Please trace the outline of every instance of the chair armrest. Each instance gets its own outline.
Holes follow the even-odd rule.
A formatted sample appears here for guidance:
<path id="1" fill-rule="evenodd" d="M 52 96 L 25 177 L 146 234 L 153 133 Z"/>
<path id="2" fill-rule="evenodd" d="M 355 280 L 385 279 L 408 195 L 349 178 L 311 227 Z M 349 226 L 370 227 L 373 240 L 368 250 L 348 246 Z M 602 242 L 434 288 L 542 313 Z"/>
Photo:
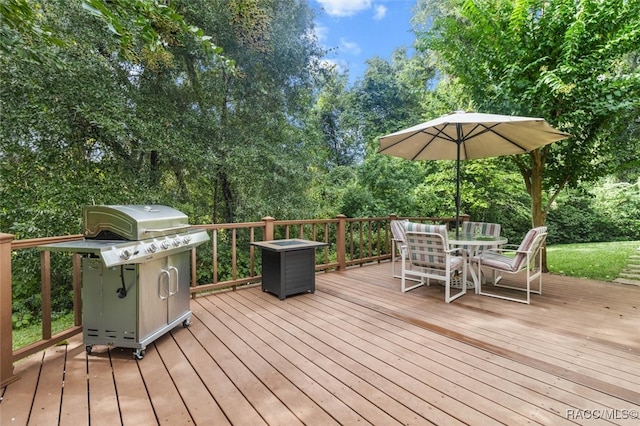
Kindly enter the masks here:
<path id="1" fill-rule="evenodd" d="M 519 246 L 515 244 L 507 244 L 500 246 L 486 249 L 485 252 L 494 252 L 498 253 L 509 252 L 513 252 L 513 253 L 517 252 L 517 248 L 519 248 Z M 513 247 L 511 248 L 508 247 Z"/>
<path id="2" fill-rule="evenodd" d="M 460 251 L 462 252 L 463 257 L 466 257 L 467 253 L 467 251 L 462 247 L 457 247 L 453 248 L 445 250 L 445 253 L 450 254 Z"/>

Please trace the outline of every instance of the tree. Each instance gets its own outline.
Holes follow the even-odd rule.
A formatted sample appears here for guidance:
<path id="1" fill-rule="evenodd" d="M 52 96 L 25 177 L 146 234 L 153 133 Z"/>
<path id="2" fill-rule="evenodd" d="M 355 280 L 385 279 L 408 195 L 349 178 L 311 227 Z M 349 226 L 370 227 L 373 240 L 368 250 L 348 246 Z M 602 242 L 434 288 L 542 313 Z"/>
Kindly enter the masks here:
<path id="1" fill-rule="evenodd" d="M 425 65 L 424 59 L 418 55 L 409 58 L 405 49 L 395 50 L 390 62 L 378 57 L 370 59 L 364 77 L 358 80 L 350 92 L 350 107 L 353 124 L 359 126 L 363 141 L 366 145 L 366 155 L 362 164 L 358 169 L 358 180 L 350 189 L 351 194 L 345 194 L 348 201 L 343 213 L 350 215 L 386 215 L 392 213 L 403 215 L 418 214 L 414 188 L 424 179 L 424 169 L 422 164 L 377 154 L 379 137 L 383 135 L 414 124 L 422 118 L 421 100 L 428 81 L 433 75 L 433 69 Z"/>
<path id="2" fill-rule="evenodd" d="M 553 125 L 572 134 L 574 138 L 538 149 L 527 155 L 514 157 L 531 198 L 532 225 L 543 225 L 550 205 L 563 187 L 595 179 L 612 171 L 609 163 L 598 161 L 617 147 L 610 143 L 626 129 L 625 124 L 638 118 L 640 109 L 640 77 L 637 66 L 637 49 L 640 44 L 640 2 L 620 0 L 525 0 L 484 2 L 473 0 L 450 0 L 443 3 L 422 0 L 420 4 L 422 29 L 418 29 L 421 50 L 429 50 L 438 54 L 443 71 L 458 78 L 480 110 L 488 112 L 544 117 Z M 425 25 L 429 13 L 434 17 L 433 26 L 427 29 Z"/>
<path id="3" fill-rule="evenodd" d="M 195 222 L 214 221 L 256 220 L 267 214 L 282 217 L 310 217 L 315 207 L 305 197 L 314 160 L 306 144 L 303 124 L 315 90 L 313 78 L 321 51 L 311 36 L 312 14 L 305 1 L 260 2 L 252 0 L 171 2 L 172 10 L 184 21 L 210 34 L 236 64 L 235 68 L 212 58 L 197 37 L 181 36 L 157 50 L 158 55 L 148 54 L 150 47 L 136 29 L 136 12 L 127 13 L 127 2 L 103 2 L 108 7 L 117 8 L 117 21 L 137 35 L 129 46 L 134 51 L 129 57 L 121 55 L 121 38 L 113 36 L 103 19 L 97 19 L 77 2 L 53 1 L 28 2 L 37 22 L 46 22 L 51 32 L 67 42 L 62 47 L 54 43 L 30 44 L 36 57 L 55 58 L 62 66 L 58 69 L 34 64 L 33 57 L 13 50 L 0 56 L 0 106 L 2 113 L 0 131 L 0 229 L 26 238 L 80 231 L 79 212 L 83 204 L 166 203 L 186 212 Z M 130 7 L 137 7 L 146 2 L 133 2 Z"/>
<path id="4" fill-rule="evenodd" d="M 303 198 L 310 181 L 308 174 L 314 160 L 308 147 L 303 128 L 308 112 L 312 105 L 312 93 L 316 88 L 314 79 L 322 52 L 312 36 L 313 14 L 306 2 L 291 0 L 270 1 L 238 0 L 227 2 L 212 2 L 201 0 L 182 3 L 184 15 L 206 32 L 213 34 L 227 57 L 233 58 L 236 65 L 236 73 L 223 72 L 220 79 L 210 79 L 207 69 L 203 71 L 196 60 L 190 68 L 189 79 L 206 102 L 197 110 L 210 118 L 201 122 L 203 130 L 195 136 L 201 144 L 203 156 L 206 160 L 198 170 L 198 181 L 211 202 L 212 221 L 256 220 L 267 214 L 276 216 L 289 217 L 312 213 L 313 207 Z"/>

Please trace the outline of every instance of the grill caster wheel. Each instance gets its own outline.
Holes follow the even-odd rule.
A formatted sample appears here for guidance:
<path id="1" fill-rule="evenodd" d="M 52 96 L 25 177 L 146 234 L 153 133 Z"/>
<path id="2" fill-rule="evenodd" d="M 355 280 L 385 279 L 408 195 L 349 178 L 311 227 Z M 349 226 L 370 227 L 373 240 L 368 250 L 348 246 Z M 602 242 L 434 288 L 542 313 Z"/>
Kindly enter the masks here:
<path id="1" fill-rule="evenodd" d="M 86 345 L 85 349 L 88 356 L 89 355 L 90 355 L 92 351 L 92 345 Z"/>
<path id="2" fill-rule="evenodd" d="M 187 328 L 191 325 L 191 321 L 190 319 L 186 319 L 182 322 L 183 328 Z"/>
<path id="3" fill-rule="evenodd" d="M 141 360 L 143 359 L 146 352 L 144 349 L 136 349 L 135 351 L 134 349 L 133 355 L 136 360 Z"/>

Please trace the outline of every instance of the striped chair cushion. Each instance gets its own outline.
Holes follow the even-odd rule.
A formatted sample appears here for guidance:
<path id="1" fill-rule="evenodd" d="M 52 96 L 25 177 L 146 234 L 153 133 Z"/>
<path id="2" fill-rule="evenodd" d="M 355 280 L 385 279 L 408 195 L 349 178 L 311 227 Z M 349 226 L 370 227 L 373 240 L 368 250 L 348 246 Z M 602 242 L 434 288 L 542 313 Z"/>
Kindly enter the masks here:
<path id="1" fill-rule="evenodd" d="M 476 261 L 480 258 L 482 262 L 482 266 L 486 266 L 498 269 L 512 272 L 516 272 L 518 269 L 514 266 L 514 262 L 515 258 L 502 255 L 494 252 L 486 251 L 480 256 L 476 256 L 471 260 Z"/>
<path id="2" fill-rule="evenodd" d="M 405 226 L 405 231 L 419 232 L 438 233 L 442 235 L 445 239 L 445 244 L 448 244 L 448 231 L 446 225 L 438 225 L 424 224 L 406 221 Z"/>
<path id="3" fill-rule="evenodd" d="M 500 236 L 501 229 L 501 225 L 495 223 L 477 222 L 473 222 L 467 221 L 462 223 L 462 227 L 461 229 L 463 234 L 475 234 L 476 227 L 481 227 L 481 234 L 496 237 Z M 493 246 L 488 246 L 482 245 L 474 247 L 467 245 L 460 246 L 468 252 L 474 251 L 477 253 L 479 253 L 490 248 L 496 248 Z"/>
<path id="4" fill-rule="evenodd" d="M 490 267 L 511 272 L 517 272 L 524 266 L 523 263 L 526 262 L 527 257 L 526 252 L 531 250 L 533 242 L 538 235 L 546 232 L 547 228 L 545 227 L 538 227 L 530 230 L 526 235 L 517 250 L 518 251 L 514 257 L 505 256 L 494 252 L 487 251 L 478 256 L 476 256 L 471 260 L 476 263 L 480 258 L 482 262 L 482 266 Z"/>
<path id="5" fill-rule="evenodd" d="M 532 249 L 532 245 L 537 236 L 547 231 L 547 227 L 541 226 L 532 229 L 528 232 L 518 248 L 518 252 L 514 258 L 513 266 L 518 269 L 522 267 L 522 263 L 526 261 L 526 252 Z"/>
<path id="6" fill-rule="evenodd" d="M 409 222 L 408 218 L 403 220 L 391 220 L 390 225 L 391 231 L 394 239 L 402 244 L 406 243 L 405 242 L 405 225 Z"/>
<path id="7" fill-rule="evenodd" d="M 408 222 L 405 231 L 409 233 L 407 236 L 407 244 L 410 256 L 411 263 L 417 266 L 444 269 L 446 266 L 446 254 L 445 252 L 448 248 L 448 238 L 446 225 L 431 225 Z M 458 256 L 450 256 L 449 262 L 452 269 L 457 268 L 462 266 L 463 258 Z M 431 235 L 421 235 L 411 234 L 411 232 L 419 232 L 440 234 L 442 238 Z"/>

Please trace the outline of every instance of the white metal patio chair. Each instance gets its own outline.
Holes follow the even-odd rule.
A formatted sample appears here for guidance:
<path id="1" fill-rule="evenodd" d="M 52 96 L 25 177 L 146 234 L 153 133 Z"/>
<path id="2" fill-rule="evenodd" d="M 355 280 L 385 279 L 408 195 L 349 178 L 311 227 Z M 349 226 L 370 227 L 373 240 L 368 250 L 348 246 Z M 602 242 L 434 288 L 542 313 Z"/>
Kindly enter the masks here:
<path id="1" fill-rule="evenodd" d="M 461 230 L 463 234 L 478 234 L 486 236 L 500 237 L 501 227 L 500 224 L 484 222 L 476 222 L 466 221 L 462 223 Z M 461 246 L 466 250 L 469 257 L 480 254 L 481 252 L 491 248 L 495 249 L 495 247 L 481 245 L 479 246 L 465 246 Z"/>
<path id="2" fill-rule="evenodd" d="M 501 225 L 496 223 L 464 221 L 461 226 L 461 232 L 464 234 L 469 234 L 474 235 L 479 234 L 485 236 L 500 237 Z M 469 259 L 489 249 L 493 249 L 496 251 L 502 246 L 478 245 L 475 246 L 467 245 L 460 246 L 465 250 L 468 258 Z M 498 274 L 495 279 L 496 282 L 500 280 L 502 276 Z M 476 278 L 480 280 L 484 279 L 482 274 Z M 471 270 L 473 276 L 474 270 Z"/>
<path id="3" fill-rule="evenodd" d="M 466 286 L 462 285 L 460 290 L 452 296 L 451 289 L 452 276 L 461 268 L 463 276 L 463 282 L 466 282 L 467 269 L 466 254 L 461 248 L 449 249 L 447 225 L 430 225 L 411 223 L 406 224 L 405 234 L 407 255 L 402 262 L 402 281 L 401 286 L 403 293 L 423 285 L 430 285 L 430 279 L 442 281 L 445 287 L 445 302 L 449 303 L 466 293 Z M 417 284 L 407 287 L 406 279 L 417 278 L 421 281 Z M 455 253 L 462 253 L 456 256 Z"/>
<path id="4" fill-rule="evenodd" d="M 510 245 L 506 245 L 497 252 L 493 249 L 489 249 L 470 259 L 471 267 L 477 266 L 479 275 L 482 267 L 493 269 L 493 286 L 523 291 L 526 293 L 526 298 L 522 299 L 495 293 L 488 293 L 482 290 L 482 280 L 479 279 L 478 294 L 529 304 L 531 299 L 531 293 L 542 294 L 542 275 L 540 266 L 542 262 L 542 252 L 547 236 L 547 228 L 543 226 L 531 229 L 516 249 L 509 249 Z M 507 286 L 498 284 L 496 278 L 497 272 L 515 274 L 526 269 L 526 282 L 524 287 Z M 532 288 L 531 283 L 537 279 L 538 281 L 537 288 Z"/>
<path id="5" fill-rule="evenodd" d="M 402 262 L 406 253 L 405 228 L 406 224 L 410 221 L 407 219 L 402 220 L 390 220 L 390 226 L 392 234 L 392 276 L 395 278 L 401 278 L 401 275 L 396 274 L 396 262 L 399 255 Z"/>

